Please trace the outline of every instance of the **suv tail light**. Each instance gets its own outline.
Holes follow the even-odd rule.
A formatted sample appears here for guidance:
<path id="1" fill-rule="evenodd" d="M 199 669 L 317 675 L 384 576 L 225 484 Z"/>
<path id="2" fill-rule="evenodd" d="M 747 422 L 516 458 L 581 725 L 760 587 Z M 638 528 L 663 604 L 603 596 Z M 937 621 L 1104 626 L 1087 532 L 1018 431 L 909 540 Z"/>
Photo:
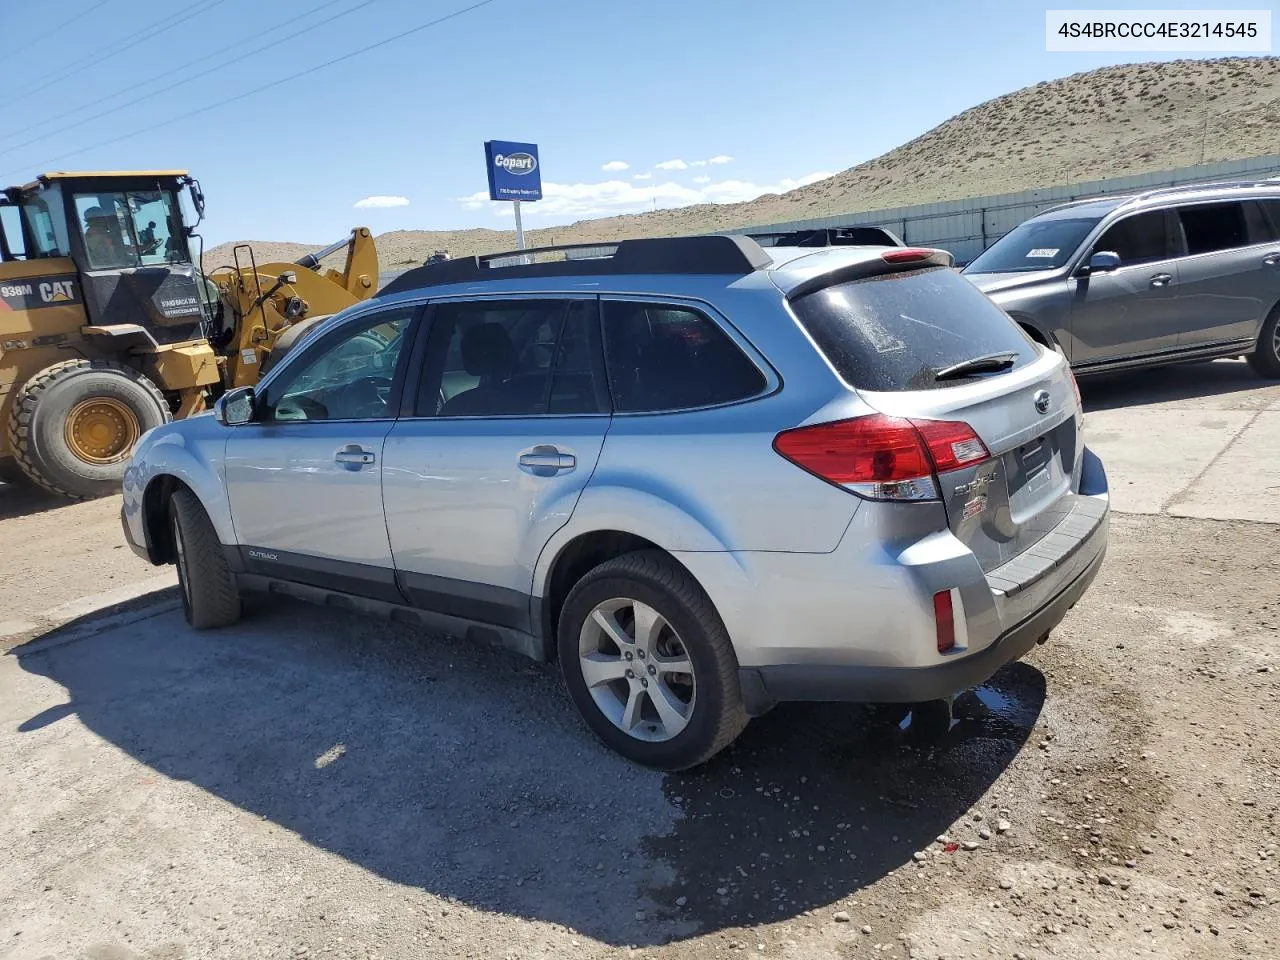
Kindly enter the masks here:
<path id="1" fill-rule="evenodd" d="M 779 454 L 814 475 L 866 497 L 885 500 L 925 500 L 939 497 L 934 475 L 989 460 L 986 446 L 967 423 L 948 421 L 916 421 L 877 414 L 869 416 L 802 427 L 780 432 L 772 445 Z"/>
<path id="2" fill-rule="evenodd" d="M 1078 382 L 1073 370 L 1068 366 L 1068 374 L 1074 393 L 1078 409 L 1083 411 L 1083 404 Z"/>

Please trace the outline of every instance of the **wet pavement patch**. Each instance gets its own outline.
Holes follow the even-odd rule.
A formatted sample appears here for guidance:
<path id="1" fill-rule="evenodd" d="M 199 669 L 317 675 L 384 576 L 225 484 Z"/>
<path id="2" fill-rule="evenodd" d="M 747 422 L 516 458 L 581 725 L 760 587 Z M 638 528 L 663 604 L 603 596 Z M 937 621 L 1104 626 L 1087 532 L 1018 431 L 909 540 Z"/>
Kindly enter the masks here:
<path id="1" fill-rule="evenodd" d="M 675 883 L 651 893 L 653 900 L 683 919 L 695 921 L 703 933 L 726 927 L 783 920 L 839 901 L 912 859 L 913 853 L 929 846 L 984 794 L 1026 742 L 1045 698 L 1044 676 L 1027 664 L 1009 665 L 984 687 L 956 699 L 952 729 L 926 741 L 897 726 L 905 711 L 838 704 L 788 704 L 753 722 L 735 745 L 702 769 L 665 778 L 664 791 L 683 814 L 672 835 L 646 840 L 647 854 L 665 860 L 675 872 Z"/>

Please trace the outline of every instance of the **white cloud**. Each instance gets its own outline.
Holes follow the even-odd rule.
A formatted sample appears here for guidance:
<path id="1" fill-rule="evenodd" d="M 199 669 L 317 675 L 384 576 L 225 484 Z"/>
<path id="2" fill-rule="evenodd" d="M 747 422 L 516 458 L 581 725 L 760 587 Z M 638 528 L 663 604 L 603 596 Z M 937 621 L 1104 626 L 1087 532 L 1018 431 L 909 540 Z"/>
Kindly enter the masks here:
<path id="1" fill-rule="evenodd" d="M 711 182 L 711 177 L 703 175 L 704 176 L 698 176 L 693 178 L 693 182 L 699 184 L 705 184 Z"/>
<path id="2" fill-rule="evenodd" d="M 352 207 L 358 209 L 381 208 L 390 208 L 407 206 L 410 202 L 407 197 L 391 195 L 372 195 L 357 201 Z"/>
<path id="3" fill-rule="evenodd" d="M 619 160 L 614 160 L 603 164 L 602 171 L 613 172 L 629 169 L 630 165 L 627 162 Z"/>
<path id="4" fill-rule="evenodd" d="M 706 160 L 706 164 L 717 165 L 722 165 L 732 162 L 734 158 L 727 155 L 717 155 Z"/>
<path id="5" fill-rule="evenodd" d="M 651 179 L 653 176 L 652 172 L 647 172 L 645 173 L 633 174 L 631 179 L 642 181 Z"/>
<path id="6" fill-rule="evenodd" d="M 574 219 L 642 212 L 653 209 L 679 207 L 702 203 L 730 203 L 754 199 L 765 194 L 782 193 L 821 180 L 831 174 L 822 172 L 795 179 L 786 178 L 771 184 L 757 184 L 749 181 L 733 180 L 714 182 L 704 177 L 696 178 L 697 188 L 670 181 L 652 184 L 638 184 L 623 180 L 569 184 L 543 182 L 543 200 L 522 205 L 522 213 L 527 217 Z M 468 209 L 476 210 L 488 207 L 498 216 L 511 217 L 511 204 L 503 202 L 491 202 L 485 190 L 457 199 Z"/>
<path id="7" fill-rule="evenodd" d="M 682 170 L 687 169 L 688 165 L 686 162 L 680 159 L 673 159 L 655 164 L 656 168 L 662 170 Z"/>

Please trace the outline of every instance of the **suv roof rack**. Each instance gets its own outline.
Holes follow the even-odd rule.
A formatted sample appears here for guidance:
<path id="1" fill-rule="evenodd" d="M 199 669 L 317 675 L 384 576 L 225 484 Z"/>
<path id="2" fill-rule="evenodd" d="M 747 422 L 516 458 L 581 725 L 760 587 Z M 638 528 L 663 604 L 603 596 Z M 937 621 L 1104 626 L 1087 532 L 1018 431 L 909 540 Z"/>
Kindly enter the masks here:
<path id="1" fill-rule="evenodd" d="M 423 265 L 405 272 L 379 291 L 383 295 L 439 285 L 490 280 L 623 274 L 692 274 L 744 276 L 769 265 L 772 259 L 754 240 L 744 236 L 710 235 L 689 237 L 630 239 L 614 243 L 553 246 L 461 258 Z"/>
<path id="2" fill-rule="evenodd" d="M 1280 188 L 1280 177 L 1267 179 L 1192 182 L 1159 187 L 1136 193 L 1103 194 L 1080 198 L 1055 205 L 1043 212 L 1048 212 L 1085 204 L 1109 200 L 1119 200 L 1122 204 L 1134 203 L 1153 198 L 1205 190 L 1224 189 L 1255 189 L 1259 187 L 1267 187 Z"/>

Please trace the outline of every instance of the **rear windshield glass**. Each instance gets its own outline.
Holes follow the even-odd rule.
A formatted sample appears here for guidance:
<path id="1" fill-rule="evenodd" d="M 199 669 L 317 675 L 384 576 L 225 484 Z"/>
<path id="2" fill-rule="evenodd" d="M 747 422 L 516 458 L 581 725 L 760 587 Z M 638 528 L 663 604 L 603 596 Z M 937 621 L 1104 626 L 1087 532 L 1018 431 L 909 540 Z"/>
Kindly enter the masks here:
<path id="1" fill-rule="evenodd" d="M 968 281 L 949 268 L 942 267 L 887 274 L 834 285 L 792 301 L 796 316 L 842 378 L 853 387 L 873 391 L 919 390 L 952 386 L 1020 367 L 1037 357 L 1036 348 L 1019 327 Z M 1001 370 L 938 378 L 938 374 L 966 361 L 1006 353 L 1013 362 Z"/>
<path id="2" fill-rule="evenodd" d="M 1093 218 L 1033 220 L 1026 221 L 1005 235 L 966 267 L 965 273 L 1025 272 L 1063 267 L 1086 236 L 1101 219 Z"/>

